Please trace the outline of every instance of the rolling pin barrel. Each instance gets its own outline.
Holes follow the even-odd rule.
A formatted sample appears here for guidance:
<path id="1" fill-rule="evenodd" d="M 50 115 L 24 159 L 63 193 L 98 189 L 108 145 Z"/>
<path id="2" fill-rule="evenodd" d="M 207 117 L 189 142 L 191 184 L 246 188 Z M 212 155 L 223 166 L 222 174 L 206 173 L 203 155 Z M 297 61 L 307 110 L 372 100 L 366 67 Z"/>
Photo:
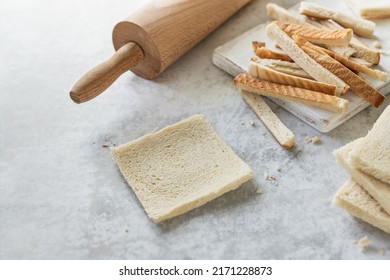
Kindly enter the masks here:
<path id="1" fill-rule="evenodd" d="M 71 99 L 78 103 L 87 101 L 97 96 L 110 86 L 123 72 L 129 70 L 146 79 L 152 79 L 156 77 L 180 57 L 250 1 L 249 0 L 152 0 L 123 21 L 118 23 L 113 30 L 113 41 L 114 47 L 117 52 L 112 58 L 94 68 L 80 79 L 71 91 Z"/>

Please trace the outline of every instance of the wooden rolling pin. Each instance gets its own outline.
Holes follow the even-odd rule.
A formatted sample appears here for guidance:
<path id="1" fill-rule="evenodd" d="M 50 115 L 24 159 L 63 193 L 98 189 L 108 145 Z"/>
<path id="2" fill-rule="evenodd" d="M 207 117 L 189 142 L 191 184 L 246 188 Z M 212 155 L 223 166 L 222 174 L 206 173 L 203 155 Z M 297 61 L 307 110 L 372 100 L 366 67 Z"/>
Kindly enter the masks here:
<path id="1" fill-rule="evenodd" d="M 146 79 L 152 79 L 156 77 L 180 57 L 250 1 L 248 0 L 153 0 L 116 25 L 113 31 L 113 42 L 116 52 L 111 58 L 92 69 L 79 79 L 70 92 L 71 99 L 77 103 L 83 103 L 96 97 L 110 86 L 120 75 L 129 70 Z"/>

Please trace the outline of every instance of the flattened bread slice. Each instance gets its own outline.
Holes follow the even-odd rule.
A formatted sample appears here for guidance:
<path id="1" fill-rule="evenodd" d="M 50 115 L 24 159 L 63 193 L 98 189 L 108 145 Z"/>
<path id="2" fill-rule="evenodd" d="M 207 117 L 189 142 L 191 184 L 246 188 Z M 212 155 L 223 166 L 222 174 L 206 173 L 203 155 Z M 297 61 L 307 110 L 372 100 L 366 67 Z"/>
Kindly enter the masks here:
<path id="1" fill-rule="evenodd" d="M 285 126 L 264 101 L 261 96 L 245 91 L 241 91 L 241 94 L 247 103 L 260 119 L 268 129 L 274 137 L 282 146 L 286 148 L 290 148 L 294 146 L 296 141 L 295 142 L 295 137 L 293 133 Z"/>
<path id="2" fill-rule="evenodd" d="M 318 44 L 324 44 L 330 46 L 347 46 L 351 40 L 353 34 L 352 29 L 332 30 L 326 30 L 315 28 L 305 26 L 291 23 L 286 23 L 278 21 L 274 22 L 286 33 L 291 37 L 294 35 L 299 35 L 311 42 Z"/>
<path id="3" fill-rule="evenodd" d="M 354 167 L 375 178 L 387 184 L 390 184 L 390 106 L 387 107 L 378 119 L 371 130 L 355 148 L 351 151 L 351 162 Z"/>
<path id="4" fill-rule="evenodd" d="M 135 193 L 150 218 L 157 223 L 187 212 L 206 203 L 223 194 L 238 187 L 252 177 L 252 172 L 249 166 L 240 159 L 234 152 L 220 137 L 202 115 L 197 115 L 165 128 L 155 133 L 149 134 L 128 143 L 112 149 L 112 153 L 124 177 Z"/>
<path id="5" fill-rule="evenodd" d="M 390 213 L 390 185 L 384 183 L 352 167 L 350 160 L 350 154 L 354 147 L 362 141 L 362 137 L 338 149 L 334 153 L 336 159 L 348 172 L 354 181 L 359 183 L 381 206 L 389 215 Z"/>
<path id="6" fill-rule="evenodd" d="M 390 234 L 390 217 L 378 203 L 378 202 L 371 197 L 363 188 L 354 181 L 352 179 L 348 179 L 341 187 L 337 192 L 333 200 L 336 205 L 344 209 L 354 216 Z"/>
<path id="7" fill-rule="evenodd" d="M 300 88 L 273 83 L 257 79 L 247 74 L 241 73 L 234 78 L 234 83 L 237 88 L 264 96 L 265 96 L 294 101 L 326 110 L 336 112 L 343 112 L 347 110 L 350 101 L 330 95 L 319 92 L 312 91 Z"/>

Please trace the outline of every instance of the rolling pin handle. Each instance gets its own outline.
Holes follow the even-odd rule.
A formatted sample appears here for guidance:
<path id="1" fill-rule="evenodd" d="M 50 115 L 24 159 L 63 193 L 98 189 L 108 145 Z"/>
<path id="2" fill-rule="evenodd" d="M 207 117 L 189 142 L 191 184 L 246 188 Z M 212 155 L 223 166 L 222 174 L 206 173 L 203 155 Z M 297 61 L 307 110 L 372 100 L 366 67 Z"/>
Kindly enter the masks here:
<path id="1" fill-rule="evenodd" d="M 79 79 L 70 91 L 70 98 L 76 103 L 82 103 L 93 99 L 107 89 L 120 75 L 129 70 L 143 60 L 144 56 L 142 49 L 136 44 L 131 42 L 124 45 L 109 59 L 93 68 Z"/>

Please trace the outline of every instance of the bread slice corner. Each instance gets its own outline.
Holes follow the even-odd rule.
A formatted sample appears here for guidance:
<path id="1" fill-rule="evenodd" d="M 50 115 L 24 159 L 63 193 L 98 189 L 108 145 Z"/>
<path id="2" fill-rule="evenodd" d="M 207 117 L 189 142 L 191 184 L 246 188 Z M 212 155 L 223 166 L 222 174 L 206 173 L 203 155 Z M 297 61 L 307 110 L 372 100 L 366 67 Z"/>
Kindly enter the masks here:
<path id="1" fill-rule="evenodd" d="M 390 234 L 390 217 L 384 210 L 361 186 L 351 179 L 348 179 L 340 188 L 335 195 L 333 199 L 333 203 L 339 207 L 345 210 L 354 216 Z"/>
<path id="2" fill-rule="evenodd" d="M 384 183 L 364 173 L 357 169 L 353 168 L 350 162 L 350 154 L 354 147 L 360 144 L 363 138 L 359 138 L 338 149 L 334 151 L 335 158 L 340 165 L 344 167 L 355 182 L 356 182 L 366 190 L 381 206 L 389 215 L 390 213 L 390 185 Z"/>
<path id="3" fill-rule="evenodd" d="M 371 130 L 358 145 L 357 144 L 351 152 L 351 163 L 354 168 L 358 169 L 371 176 L 387 184 L 390 184 L 390 136 L 389 138 L 390 130 L 390 105 L 388 105 L 376 122 Z"/>

